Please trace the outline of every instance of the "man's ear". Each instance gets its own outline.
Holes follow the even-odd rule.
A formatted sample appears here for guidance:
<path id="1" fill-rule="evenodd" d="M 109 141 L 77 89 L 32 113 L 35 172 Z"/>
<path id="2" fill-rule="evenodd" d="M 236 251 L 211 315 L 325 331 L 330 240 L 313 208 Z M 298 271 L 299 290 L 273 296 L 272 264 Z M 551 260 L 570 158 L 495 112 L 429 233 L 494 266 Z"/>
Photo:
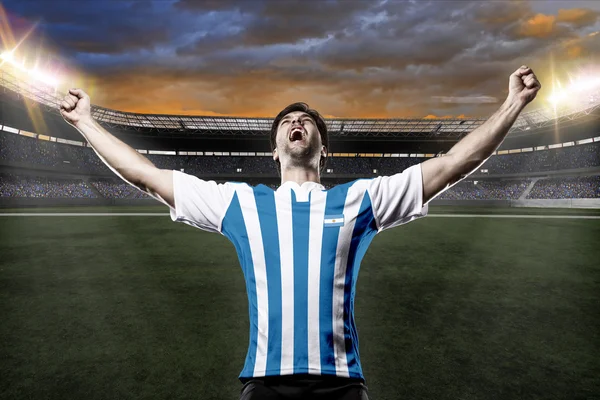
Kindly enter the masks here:
<path id="1" fill-rule="evenodd" d="M 326 157 L 327 157 L 327 149 L 324 145 L 323 147 L 322 145 L 321 156 Z"/>
<path id="2" fill-rule="evenodd" d="M 273 160 L 276 161 L 279 159 L 277 152 L 277 149 L 274 149 L 273 152 Z"/>

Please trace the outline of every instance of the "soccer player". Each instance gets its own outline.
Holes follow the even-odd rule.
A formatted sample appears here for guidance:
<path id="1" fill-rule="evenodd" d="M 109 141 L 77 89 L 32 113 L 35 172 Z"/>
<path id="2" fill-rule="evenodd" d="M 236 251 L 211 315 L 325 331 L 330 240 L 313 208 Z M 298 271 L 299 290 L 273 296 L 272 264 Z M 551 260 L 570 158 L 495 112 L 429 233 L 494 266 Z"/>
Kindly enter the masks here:
<path id="1" fill-rule="evenodd" d="M 368 399 L 359 357 L 357 332 L 353 315 L 355 291 L 360 262 L 375 234 L 427 215 L 430 200 L 478 168 L 498 148 L 522 109 L 534 99 L 541 86 L 532 70 L 524 65 L 510 76 L 508 97 L 497 112 L 483 124 L 461 140 L 444 156 L 430 159 L 391 176 L 357 180 L 325 190 L 319 181 L 328 151 L 327 127 L 320 114 L 303 103 L 292 104 L 279 113 L 272 124 L 271 141 L 273 156 L 281 176 L 281 186 L 275 190 L 263 185 L 253 186 L 243 183 L 216 184 L 175 170 L 159 170 L 146 158 L 110 134 L 91 118 L 89 97 L 80 89 L 71 89 L 61 104 L 61 113 L 65 120 L 77 128 L 101 158 L 118 176 L 169 206 L 171 218 L 206 231 L 219 233 L 231 240 L 237 251 L 246 283 L 249 304 L 250 338 L 246 361 L 239 377 L 243 384 L 241 399 Z"/>

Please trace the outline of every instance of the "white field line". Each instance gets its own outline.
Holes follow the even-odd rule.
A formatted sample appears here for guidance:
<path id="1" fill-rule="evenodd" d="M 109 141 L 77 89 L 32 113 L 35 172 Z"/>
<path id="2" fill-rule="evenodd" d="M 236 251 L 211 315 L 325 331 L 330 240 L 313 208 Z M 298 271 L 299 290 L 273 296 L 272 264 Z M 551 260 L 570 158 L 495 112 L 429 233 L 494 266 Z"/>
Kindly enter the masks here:
<path id="1" fill-rule="evenodd" d="M 168 213 L 108 213 L 0 213 L 0 216 L 21 216 L 44 217 L 52 216 L 71 217 L 78 217 L 101 216 L 164 216 L 169 216 Z"/>
<path id="2" fill-rule="evenodd" d="M 530 215 L 508 214 L 430 214 L 426 217 L 459 218 L 500 218 L 553 219 L 600 219 L 600 216 L 570 215 Z M 170 215 L 167 213 L 0 213 L 0 217 L 73 217 L 124 216 L 160 216 L 165 217 Z"/>
<path id="3" fill-rule="evenodd" d="M 532 219 L 530 218 L 553 219 L 600 219 L 600 216 L 569 215 L 533 215 L 505 214 L 430 214 L 426 217 L 444 217 L 473 218 L 525 218 Z"/>

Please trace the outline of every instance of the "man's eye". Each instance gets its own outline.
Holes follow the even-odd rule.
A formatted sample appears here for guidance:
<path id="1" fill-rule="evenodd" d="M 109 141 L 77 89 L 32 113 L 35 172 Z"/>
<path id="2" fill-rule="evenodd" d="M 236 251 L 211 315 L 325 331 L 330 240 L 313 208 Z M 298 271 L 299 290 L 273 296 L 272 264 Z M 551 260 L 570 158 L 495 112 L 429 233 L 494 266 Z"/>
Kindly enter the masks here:
<path id="1" fill-rule="evenodd" d="M 281 124 L 282 125 L 283 125 L 289 122 L 288 120 L 284 120 L 286 121 L 282 121 Z"/>

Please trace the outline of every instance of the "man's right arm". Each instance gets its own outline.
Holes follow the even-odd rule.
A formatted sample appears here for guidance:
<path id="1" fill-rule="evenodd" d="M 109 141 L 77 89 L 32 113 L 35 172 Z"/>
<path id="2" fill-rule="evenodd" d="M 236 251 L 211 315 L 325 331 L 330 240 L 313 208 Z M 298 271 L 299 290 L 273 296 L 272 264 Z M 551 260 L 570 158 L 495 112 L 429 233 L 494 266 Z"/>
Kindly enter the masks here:
<path id="1" fill-rule="evenodd" d="M 61 114 L 66 121 L 72 125 L 81 133 L 101 159 L 115 174 L 128 183 L 144 191 L 174 209 L 173 170 L 162 170 L 154 166 L 152 162 L 131 147 L 108 132 L 92 118 L 91 113 L 89 96 L 80 89 L 71 89 L 61 104 Z"/>

